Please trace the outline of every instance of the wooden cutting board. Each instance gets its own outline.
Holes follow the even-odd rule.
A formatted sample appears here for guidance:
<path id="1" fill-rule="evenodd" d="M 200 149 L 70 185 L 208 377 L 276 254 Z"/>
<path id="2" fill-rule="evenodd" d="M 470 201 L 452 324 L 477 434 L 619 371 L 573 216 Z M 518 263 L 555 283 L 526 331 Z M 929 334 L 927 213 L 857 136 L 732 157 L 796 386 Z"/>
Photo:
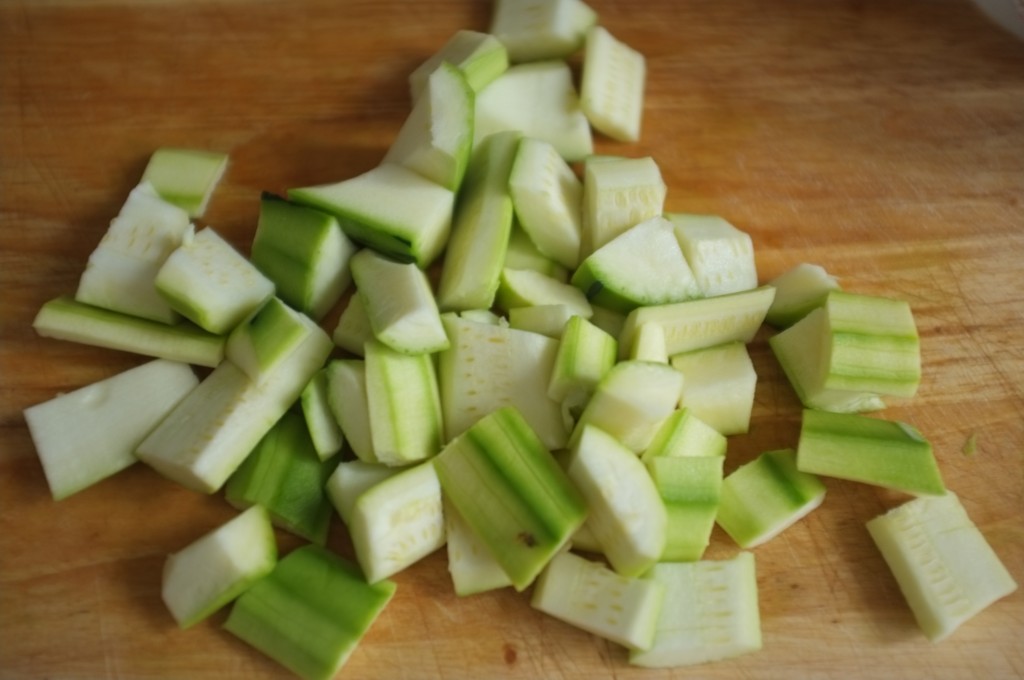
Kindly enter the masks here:
<path id="1" fill-rule="evenodd" d="M 177 630 L 159 598 L 163 558 L 234 515 L 223 499 L 187 492 L 140 464 L 61 503 L 51 500 L 21 412 L 26 407 L 143 362 L 140 357 L 38 338 L 29 324 L 43 301 L 73 291 L 88 256 L 157 146 L 183 146 L 229 151 L 232 163 L 204 219 L 247 251 L 255 225 L 259 192 L 344 179 L 377 164 L 409 110 L 405 76 L 459 28 L 487 29 L 490 3 L 466 1 L 7 0 L 0 3 L 0 500 L 0 676 L 7 678 L 270 678 L 288 674 L 221 629 L 224 612 L 188 631 Z M 602 153 L 655 156 L 669 188 L 668 210 L 721 214 L 753 236 L 762 281 L 804 260 L 823 265 L 853 291 L 909 300 L 922 337 L 924 378 L 918 395 L 878 414 L 914 423 L 933 443 L 943 474 L 1018 582 L 1024 581 L 1024 87 L 1024 47 L 962 1 L 732 2 L 592 0 L 611 33 L 646 53 L 649 69 L 643 139 L 633 146 L 597 139 Z M 819 510 L 756 552 L 764 644 L 762 652 L 696 669 L 659 672 L 630 668 L 624 650 L 531 610 L 526 596 L 504 591 L 466 599 L 453 596 L 442 552 L 397 575 L 398 593 L 341 674 L 349 678 L 1024 677 L 1024 595 L 1020 591 L 992 606 L 938 646 L 925 641 L 863 524 L 903 498 L 863 485 L 829 479 L 827 500 Z M 796 445 L 800 408 L 767 347 L 765 331 L 749 348 L 760 376 L 750 433 L 730 440 L 727 472 L 766 449 Z M 738 548 L 716 529 L 708 557 L 731 557 Z M 344 529 L 336 522 L 329 546 L 351 556 Z M 299 543 L 281 533 L 282 551 Z M 972 435 L 978 452 L 961 452 Z"/>

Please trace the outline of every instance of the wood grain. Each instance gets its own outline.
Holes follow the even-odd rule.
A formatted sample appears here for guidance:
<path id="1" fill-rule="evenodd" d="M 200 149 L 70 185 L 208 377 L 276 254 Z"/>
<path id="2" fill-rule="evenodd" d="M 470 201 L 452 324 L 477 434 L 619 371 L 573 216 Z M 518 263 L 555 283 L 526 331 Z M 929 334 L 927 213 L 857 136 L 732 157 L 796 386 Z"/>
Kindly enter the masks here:
<path id="1" fill-rule="evenodd" d="M 38 338 L 29 324 L 42 302 L 74 289 L 87 257 L 156 147 L 178 145 L 229 151 L 232 163 L 204 219 L 247 251 L 262 191 L 343 179 L 376 165 L 410 108 L 404 77 L 460 27 L 486 30 L 490 4 L 479 0 L 375 1 L 9 1 L 0 2 L 0 628 L 0 678 L 287 678 L 287 673 L 222 630 L 223 613 L 189 631 L 177 631 L 158 597 L 163 558 L 233 515 L 223 499 L 186 492 L 140 464 L 60 503 L 51 500 L 21 413 L 31 405 L 142 362 L 139 357 Z M 924 378 L 918 397 L 891 405 L 882 415 L 912 422 L 933 442 L 944 476 L 1019 583 L 1024 581 L 1024 204 L 1024 46 L 988 23 L 966 1 L 651 1 L 642 3 L 592 0 L 606 27 L 649 58 L 643 141 L 630 147 L 598 139 L 602 152 L 655 156 L 669 187 L 669 210 L 719 213 L 752 234 L 763 281 L 804 260 L 824 264 L 850 290 L 909 299 L 922 336 Z M 1024 595 L 1020 591 L 994 605 L 938 646 L 922 637 L 863 524 L 902 499 L 867 486 L 831 480 L 823 507 L 756 552 L 764 636 L 762 652 L 694 670 L 650 671 L 628 667 L 624 651 L 531 610 L 525 597 L 507 591 L 461 600 L 451 592 L 442 552 L 397 576 L 398 594 L 341 673 L 350 678 L 534 678 L 1024 677 Z M 800 410 L 761 334 L 750 347 L 760 377 L 750 434 L 730 441 L 727 470 L 770 448 L 795 445 Z M 717 529 L 708 556 L 730 556 L 737 549 Z M 351 556 L 345 532 L 336 521 L 330 545 Z M 975 456 L 960 452 L 970 435 L 978 437 Z M 283 550 L 297 544 L 282 533 Z"/>

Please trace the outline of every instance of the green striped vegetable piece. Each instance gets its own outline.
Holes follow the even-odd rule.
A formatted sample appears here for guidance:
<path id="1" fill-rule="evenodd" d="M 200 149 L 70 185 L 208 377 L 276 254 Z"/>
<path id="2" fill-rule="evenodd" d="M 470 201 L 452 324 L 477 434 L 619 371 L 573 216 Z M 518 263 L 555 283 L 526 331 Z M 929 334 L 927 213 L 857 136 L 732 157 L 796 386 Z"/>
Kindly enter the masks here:
<path id="1" fill-rule="evenodd" d="M 334 677 L 347 660 L 358 643 L 394 594 L 397 585 L 387 580 L 368 585 L 356 566 L 331 552 L 316 545 L 307 545 L 293 551 L 281 559 L 271 574 L 254 585 L 237 600 L 225 624 L 227 630 L 307 680 L 324 680 Z"/>

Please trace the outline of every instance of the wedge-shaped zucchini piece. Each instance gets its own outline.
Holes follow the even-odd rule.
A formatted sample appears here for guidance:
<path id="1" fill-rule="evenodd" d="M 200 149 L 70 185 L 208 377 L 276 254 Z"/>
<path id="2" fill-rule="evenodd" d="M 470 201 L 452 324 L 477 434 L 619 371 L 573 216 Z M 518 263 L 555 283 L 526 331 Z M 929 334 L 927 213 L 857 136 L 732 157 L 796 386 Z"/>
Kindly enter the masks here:
<path id="1" fill-rule="evenodd" d="M 80 302 L 165 323 L 172 323 L 181 318 L 159 294 L 154 283 L 159 269 L 170 254 L 178 247 L 190 227 L 188 212 L 160 198 L 149 182 L 144 182 L 133 189 L 96 248 L 91 254 L 76 291 L 75 299 Z"/>
<path id="2" fill-rule="evenodd" d="M 258 504 L 268 509 L 274 525 L 322 546 L 326 541 L 332 506 L 324 491 L 324 487 L 333 469 L 333 464 L 321 461 L 315 450 L 303 417 L 296 411 L 289 411 L 271 428 L 228 480 L 224 494 L 229 503 L 242 509 Z"/>
<path id="3" fill-rule="evenodd" d="M 646 323 L 656 323 L 662 326 L 665 334 L 666 351 L 670 355 L 714 346 L 734 341 L 749 343 L 763 323 L 764 317 L 774 297 L 774 288 L 763 286 L 753 290 L 715 297 L 669 304 L 637 308 L 627 315 L 619 336 L 619 357 L 629 356 L 637 330 Z"/>
<path id="4" fill-rule="evenodd" d="M 349 299 L 338 319 L 337 324 L 332 334 L 332 338 L 337 346 L 359 357 L 363 356 L 365 343 L 376 338 L 369 318 L 361 298 L 358 294 L 353 294 Z"/>
<path id="5" fill-rule="evenodd" d="M 213 191 L 223 176 L 228 164 L 228 155 L 223 153 L 192 149 L 160 148 L 153 153 L 143 173 L 142 181 L 150 183 L 162 199 L 180 207 L 188 212 L 190 217 L 201 217 L 205 211 Z"/>
<path id="6" fill-rule="evenodd" d="M 375 337 L 390 348 L 404 354 L 433 353 L 447 348 L 449 343 L 427 275 L 412 263 L 400 263 L 383 256 L 370 249 L 364 249 L 351 258 L 351 267 L 358 294 L 361 299 Z"/>
<path id="7" fill-rule="evenodd" d="M 447 499 L 444 503 L 444 513 L 448 568 L 455 592 L 459 596 L 466 596 L 505 587 L 511 586 L 512 582 L 483 540 L 478 536 L 451 503 Z"/>
<path id="8" fill-rule="evenodd" d="M 256 382 L 231 361 L 224 361 L 179 403 L 137 448 L 136 455 L 162 474 L 192 489 L 206 493 L 216 492 L 268 431 L 295 402 L 314 374 L 322 367 L 333 347 L 331 340 L 320 328 L 312 324 L 303 340 L 284 358 L 276 363 L 272 371 Z"/>
<path id="9" fill-rule="evenodd" d="M 396 588 L 394 582 L 386 580 L 369 585 L 355 565 L 319 546 L 307 545 L 294 550 L 280 560 L 274 570 L 238 598 L 224 626 L 230 632 L 306 680 L 328 680 L 335 677 L 354 649 L 392 597 Z"/>
<path id="10" fill-rule="evenodd" d="M 358 561 L 368 582 L 375 583 L 399 572 L 442 547 L 445 542 L 445 527 L 443 514 L 441 488 L 433 464 L 429 461 L 406 469 L 381 481 L 359 494 L 351 509 L 348 525 Z"/>
<path id="11" fill-rule="evenodd" d="M 634 335 L 630 352 L 627 358 L 633 360 L 646 361 L 667 364 L 671 361 L 667 351 L 664 327 L 656 323 L 645 323 L 638 329 Z"/>
<path id="12" fill-rule="evenodd" d="M 325 487 L 327 494 L 342 520 L 347 526 L 352 520 L 355 503 L 362 494 L 386 479 L 402 472 L 405 468 L 398 468 L 376 463 L 370 463 L 359 460 L 341 461 L 329 478 Z"/>
<path id="13" fill-rule="evenodd" d="M 165 604 L 180 627 L 187 628 L 206 618 L 239 596 L 253 584 L 271 572 L 277 561 L 276 541 L 268 512 L 263 506 L 255 505 L 168 557 L 164 563 L 161 595 Z"/>
<path id="14" fill-rule="evenodd" d="M 787 328 L 800 320 L 816 308 L 824 304 L 830 292 L 841 289 L 838 280 L 818 264 L 800 263 L 768 282 L 776 289 L 776 296 L 766 316 L 767 323 L 778 328 Z"/>
<path id="15" fill-rule="evenodd" d="M 274 284 L 211 227 L 207 227 L 194 234 L 186 233 L 181 245 L 171 253 L 159 270 L 155 279 L 156 289 L 173 309 L 209 332 L 219 334 L 227 333 L 274 294 Z"/>
<path id="16" fill-rule="evenodd" d="M 317 320 L 322 319 L 338 301 L 351 282 L 349 260 L 357 248 L 342 230 L 336 218 L 325 212 L 293 203 L 273 194 L 265 193 L 261 196 L 259 217 L 252 245 L 251 257 L 254 264 L 275 283 L 277 296 L 290 305 Z"/>
<path id="17" fill-rule="evenodd" d="M 614 139 L 626 142 L 635 142 L 640 139 L 646 72 L 646 60 L 641 53 L 616 38 L 604 27 L 594 26 L 586 33 L 581 92 L 581 104 L 588 119 L 594 128 Z"/>
<path id="18" fill-rule="evenodd" d="M 832 291 L 828 296 L 824 305 L 814 310 L 793 326 L 770 338 L 769 342 L 794 389 L 806 407 L 839 412 L 854 412 L 876 410 L 884 407 L 881 396 L 911 397 L 916 393 L 921 377 L 920 343 L 910 306 L 902 300 Z"/>
<path id="19" fill-rule="evenodd" d="M 315 450 L 320 460 L 327 460 L 339 452 L 344 444 L 344 435 L 330 405 L 330 394 L 327 368 L 323 368 L 315 374 L 300 396 L 301 410 Z"/>
<path id="20" fill-rule="evenodd" d="M 725 435 L 741 434 L 748 432 L 754 400 L 757 375 L 744 342 L 734 341 L 713 347 L 677 354 L 671 357 L 671 366 L 683 374 L 685 383 L 681 404 L 690 409 L 703 421 Z"/>
<path id="21" fill-rule="evenodd" d="M 560 341 L 547 393 L 550 398 L 565 405 L 569 408 L 579 410 L 583 408 L 602 379 L 615 364 L 617 352 L 617 342 L 615 338 L 580 316 L 572 316 L 565 325 Z"/>
<path id="22" fill-rule="evenodd" d="M 409 79 L 412 102 L 416 101 L 425 89 L 430 75 L 444 63 L 448 63 L 459 69 L 463 74 L 469 87 L 475 92 L 480 91 L 508 69 L 509 63 L 508 54 L 504 44 L 491 34 L 468 30 L 459 30 L 433 55 L 411 73 Z"/>
<path id="23" fill-rule="evenodd" d="M 677 239 L 704 295 L 709 297 L 750 290 L 757 287 L 758 281 L 752 241 L 750 236 L 719 216 L 670 213 L 665 216 L 674 226 Z"/>
<path id="24" fill-rule="evenodd" d="M 384 158 L 384 162 L 401 165 L 454 192 L 461 185 L 473 143 L 474 93 L 461 70 L 449 63 L 443 63 L 428 76 L 425 91 L 414 102 L 412 110 Z"/>
<path id="25" fill-rule="evenodd" d="M 509 58 L 515 62 L 523 62 L 566 57 L 577 51 L 583 44 L 587 30 L 597 23 L 598 17 L 596 12 L 581 0 L 496 0 L 489 32 L 497 37 L 508 49 Z"/>
<path id="26" fill-rule="evenodd" d="M 454 202 L 454 192 L 425 178 L 416 172 L 392 163 L 383 163 L 360 175 L 337 183 L 289 190 L 287 195 L 292 201 L 321 210 L 335 216 L 344 232 L 353 240 L 400 261 L 413 262 L 424 269 L 441 254 L 450 233 Z"/>
<path id="27" fill-rule="evenodd" d="M 550 142 L 563 158 L 570 162 L 581 160 L 592 153 L 593 143 L 590 126 L 582 110 L 569 66 L 564 61 L 552 60 L 512 66 L 476 96 L 476 115 L 474 123 L 475 145 L 496 131 L 519 130 L 524 136 Z"/>
<path id="28" fill-rule="evenodd" d="M 453 439 L 490 412 L 505 406 L 515 406 L 547 448 L 553 450 L 564 448 L 569 436 L 569 429 L 562 415 L 561 404 L 548 396 L 547 390 L 559 344 L 557 340 L 535 333 L 513 329 L 500 325 L 475 322 L 450 313 L 441 315 L 452 346 L 438 355 L 438 375 L 442 400 L 446 439 Z"/>
<path id="29" fill-rule="evenodd" d="M 126 468 L 136 462 L 135 449 L 172 409 L 196 387 L 198 380 L 187 364 L 158 359 L 25 409 L 24 415 L 53 498 L 60 500 Z"/>
<path id="30" fill-rule="evenodd" d="M 566 472 L 585 498 L 591 512 L 587 523 L 615 572 L 630 577 L 641 575 L 661 558 L 666 542 L 666 510 L 654 482 L 638 457 L 609 434 L 593 426 L 586 425 L 572 449 Z"/>
<path id="31" fill-rule="evenodd" d="M 920 627 L 931 642 L 938 642 L 946 638 L 963 624 L 999 599 L 1015 591 L 1017 584 L 977 526 L 971 521 L 957 496 L 949 491 L 941 496 L 916 498 L 867 522 L 867 528 L 896 579 Z"/>
<path id="32" fill-rule="evenodd" d="M 826 494 L 826 486 L 814 475 L 797 469 L 796 454 L 790 449 L 763 452 L 758 458 L 738 468 L 725 478 L 721 490 L 717 522 L 742 548 L 752 548 L 769 540 L 794 524 L 820 505 Z"/>
<path id="33" fill-rule="evenodd" d="M 119 350 L 179 362 L 209 367 L 214 367 L 223 359 L 225 338 L 201 329 L 190 322 L 184 321 L 171 325 L 137 317 L 81 303 L 68 296 L 61 296 L 43 304 L 33 322 L 33 328 L 41 336 Z"/>
<path id="34" fill-rule="evenodd" d="M 628 229 L 646 220 L 662 215 L 667 188 L 656 162 L 650 157 L 637 158 L 606 158 L 588 159 L 584 169 L 584 179 L 582 221 L 581 259 L 586 257 Z"/>
<path id="35" fill-rule="evenodd" d="M 406 465 L 432 457 L 441 450 L 443 441 L 443 425 L 438 380 L 432 357 L 427 354 L 407 355 L 394 351 L 379 341 L 366 344 L 365 361 L 366 387 L 370 431 L 375 455 L 378 461 L 390 465 Z"/>
<path id="36" fill-rule="evenodd" d="M 285 361 L 312 335 L 320 335 L 320 329 L 310 318 L 292 309 L 278 298 L 274 297 L 232 330 L 225 347 L 225 356 L 244 372 L 252 380 L 258 382 L 275 373 L 278 366 Z"/>
<path id="37" fill-rule="evenodd" d="M 630 653 L 629 662 L 634 665 L 654 668 L 694 665 L 731 658 L 759 650 L 762 645 L 759 607 L 754 554 L 742 552 L 728 560 L 657 564 L 647 577 L 665 586 L 665 595 L 652 646 L 646 651 Z"/>
<path id="38" fill-rule="evenodd" d="M 882 486 L 917 495 L 942 495 L 945 489 L 931 445 L 918 430 L 909 424 L 854 414 L 841 414 L 804 409 L 797 452 L 797 466 L 801 471 Z"/>
<path id="39" fill-rule="evenodd" d="M 588 318 L 592 315 L 592 309 L 586 298 L 580 290 L 569 284 L 531 270 L 515 270 L 506 268 L 502 272 L 496 299 L 497 305 L 506 311 L 518 307 L 549 305 L 565 305 L 576 315 Z"/>
<path id="40" fill-rule="evenodd" d="M 666 304 L 701 297 L 701 291 L 679 246 L 670 223 L 660 216 L 649 219 L 629 228 L 598 249 L 586 258 L 572 276 L 572 284 L 584 292 L 589 300 L 595 304 L 626 313 L 639 306 Z"/>
<path id="41" fill-rule="evenodd" d="M 361 360 L 352 360 L 340 359 L 330 361 L 325 369 L 327 374 L 328 404 L 341 429 L 343 434 L 351 449 L 360 460 L 370 463 L 379 463 L 375 452 L 370 425 L 369 404 L 367 391 L 365 362 Z"/>
<path id="42" fill-rule="evenodd" d="M 520 144 L 509 180 L 509 189 L 518 222 L 540 252 L 568 269 L 573 269 L 578 265 L 580 258 L 582 184 L 571 168 L 551 143 L 537 139 L 525 138 Z"/>
<path id="43" fill-rule="evenodd" d="M 434 462 L 445 495 L 502 567 L 517 591 L 525 589 L 558 551 L 563 547 L 586 518 L 587 510 L 582 497 L 555 459 L 516 409 L 507 407 L 491 412 L 449 443 Z"/>
<path id="44" fill-rule="evenodd" d="M 610 569 L 602 563 L 589 560 L 570 552 L 561 552 L 553 558 L 538 580 L 530 602 L 534 608 L 583 630 L 634 650 L 647 650 L 653 642 L 666 588 L 655 580 L 626 577 Z"/>
<path id="45" fill-rule="evenodd" d="M 632 452 L 639 454 L 648 447 L 664 421 L 678 407 L 684 381 L 682 374 L 666 365 L 652 362 L 624 361 L 617 364 L 606 373 L 581 414 L 572 436 L 576 441 L 586 425 L 594 425 L 611 435 Z"/>
<path id="46" fill-rule="evenodd" d="M 451 236 L 448 243 L 438 286 L 437 299 L 439 307 L 446 311 L 459 311 L 471 309 L 489 309 L 493 304 L 499 283 L 500 274 L 506 260 L 513 219 L 513 207 L 508 185 L 509 175 L 520 140 L 519 132 L 507 131 L 494 134 L 483 140 L 474 150 L 456 206 Z"/>

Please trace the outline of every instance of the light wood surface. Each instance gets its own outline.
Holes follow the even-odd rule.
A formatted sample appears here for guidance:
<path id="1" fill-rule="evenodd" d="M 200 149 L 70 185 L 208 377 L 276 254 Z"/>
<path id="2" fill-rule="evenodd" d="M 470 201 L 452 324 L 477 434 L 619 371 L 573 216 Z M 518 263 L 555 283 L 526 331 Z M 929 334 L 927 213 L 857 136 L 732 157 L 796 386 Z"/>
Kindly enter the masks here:
<path id="1" fill-rule="evenodd" d="M 465 1 L 24 0 L 0 2 L 0 592 L 0 678 L 271 678 L 289 674 L 221 629 L 224 612 L 188 631 L 177 630 L 159 598 L 163 558 L 234 514 L 223 498 L 195 495 L 140 464 L 60 503 L 51 500 L 21 412 L 24 408 L 145 361 L 141 357 L 38 338 L 29 324 L 43 301 L 73 291 L 87 258 L 157 146 L 184 146 L 229 151 L 232 163 L 204 218 L 246 251 L 254 231 L 259 192 L 347 178 L 377 164 L 409 110 L 405 76 L 459 28 L 487 29 L 489 2 Z M 878 415 L 912 422 L 932 441 L 944 476 L 1018 582 L 1024 580 L 1024 47 L 962 1 L 592 1 L 611 33 L 646 53 L 649 69 L 643 139 L 633 146 L 597 139 L 601 152 L 655 156 L 669 187 L 668 210 L 721 214 L 753 236 L 762 281 L 803 260 L 823 264 L 848 290 L 909 299 L 922 337 L 924 376 L 919 393 Z M 863 524 L 903 499 L 864 485 L 830 480 L 823 507 L 756 552 L 764 649 L 739 659 L 671 673 L 630 668 L 624 650 L 533 611 L 526 596 L 504 591 L 466 599 L 453 596 L 442 552 L 396 576 L 399 592 L 341 673 L 348 678 L 783 678 L 1024 677 L 1024 594 L 1020 591 L 994 605 L 938 646 L 925 641 Z M 800 408 L 767 347 L 765 332 L 750 347 L 760 379 L 750 432 L 731 439 L 727 472 L 765 449 L 795 446 Z M 708 556 L 729 557 L 737 548 L 717 529 Z M 352 552 L 338 520 L 329 544 L 344 555 Z M 975 456 L 961 451 L 972 434 L 979 445 Z M 298 544 L 282 533 L 282 550 Z"/>

